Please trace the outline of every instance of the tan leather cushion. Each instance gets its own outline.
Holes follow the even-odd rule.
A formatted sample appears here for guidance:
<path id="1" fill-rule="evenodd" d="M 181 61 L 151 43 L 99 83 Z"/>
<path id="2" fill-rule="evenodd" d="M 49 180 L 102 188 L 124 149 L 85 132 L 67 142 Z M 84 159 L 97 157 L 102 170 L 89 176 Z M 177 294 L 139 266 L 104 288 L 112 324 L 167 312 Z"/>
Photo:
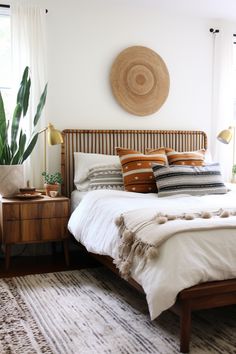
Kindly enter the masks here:
<path id="1" fill-rule="evenodd" d="M 165 153 L 165 149 L 158 149 L 152 154 L 144 155 L 138 151 L 124 148 L 116 148 L 116 151 L 120 158 L 122 169 L 125 191 L 146 193 L 157 192 L 157 189 L 152 169 L 152 163 L 163 165 L 167 165 L 167 158 Z"/>

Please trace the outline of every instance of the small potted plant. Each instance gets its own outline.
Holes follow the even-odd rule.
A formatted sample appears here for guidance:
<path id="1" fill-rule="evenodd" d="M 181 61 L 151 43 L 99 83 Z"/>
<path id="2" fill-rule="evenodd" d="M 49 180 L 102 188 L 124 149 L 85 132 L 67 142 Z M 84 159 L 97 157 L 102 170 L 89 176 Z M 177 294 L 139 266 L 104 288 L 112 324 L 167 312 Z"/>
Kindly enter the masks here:
<path id="1" fill-rule="evenodd" d="M 57 196 L 59 191 L 59 188 L 63 181 L 62 176 L 60 172 L 52 173 L 47 173 L 45 170 L 42 174 L 42 175 L 44 178 L 44 185 L 47 197 L 48 196 Z"/>

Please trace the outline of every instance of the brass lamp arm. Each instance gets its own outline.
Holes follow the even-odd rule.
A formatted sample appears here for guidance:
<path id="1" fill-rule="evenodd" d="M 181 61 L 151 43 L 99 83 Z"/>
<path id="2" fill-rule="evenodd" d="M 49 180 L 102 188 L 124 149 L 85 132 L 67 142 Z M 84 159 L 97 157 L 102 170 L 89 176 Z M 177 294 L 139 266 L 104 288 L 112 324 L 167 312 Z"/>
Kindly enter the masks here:
<path id="1" fill-rule="evenodd" d="M 44 132 L 49 128 L 47 127 L 45 127 L 45 128 L 39 131 L 38 134 L 38 135 Z"/>
<path id="2" fill-rule="evenodd" d="M 44 133 L 44 171 L 46 171 L 47 165 L 47 143 L 46 145 L 47 138 L 48 136 L 48 145 L 55 145 L 62 144 L 63 142 L 63 138 L 61 132 L 54 128 L 54 127 L 50 122 L 47 126 L 39 131 L 38 134 Z M 47 131 L 47 135 L 46 133 Z"/>

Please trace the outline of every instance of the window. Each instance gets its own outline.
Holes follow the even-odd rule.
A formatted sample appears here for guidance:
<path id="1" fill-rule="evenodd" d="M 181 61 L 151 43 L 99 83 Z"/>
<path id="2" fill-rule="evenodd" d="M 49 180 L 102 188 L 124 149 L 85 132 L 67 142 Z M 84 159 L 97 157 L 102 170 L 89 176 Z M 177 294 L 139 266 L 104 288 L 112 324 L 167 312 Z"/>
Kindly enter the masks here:
<path id="1" fill-rule="evenodd" d="M 11 34 L 10 17 L 10 13 L 8 8 L 0 8 L 0 49 L 1 47 L 0 54 L 0 88 L 3 98 L 7 117 L 12 115 L 12 101 L 11 78 Z"/>

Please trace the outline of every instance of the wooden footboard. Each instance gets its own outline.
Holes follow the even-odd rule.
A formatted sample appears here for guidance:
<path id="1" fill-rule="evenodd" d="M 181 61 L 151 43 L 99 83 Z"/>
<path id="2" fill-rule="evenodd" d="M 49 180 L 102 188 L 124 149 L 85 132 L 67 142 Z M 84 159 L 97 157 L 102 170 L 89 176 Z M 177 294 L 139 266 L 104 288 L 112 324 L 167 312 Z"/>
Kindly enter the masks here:
<path id="1" fill-rule="evenodd" d="M 189 353 L 189 347 L 191 331 L 191 315 L 192 311 L 227 306 L 234 304 L 236 304 L 236 279 L 232 279 L 230 280 L 218 281 L 203 283 L 184 290 L 179 293 L 176 303 L 176 307 L 179 309 L 180 319 L 180 352 L 185 353 Z"/>

